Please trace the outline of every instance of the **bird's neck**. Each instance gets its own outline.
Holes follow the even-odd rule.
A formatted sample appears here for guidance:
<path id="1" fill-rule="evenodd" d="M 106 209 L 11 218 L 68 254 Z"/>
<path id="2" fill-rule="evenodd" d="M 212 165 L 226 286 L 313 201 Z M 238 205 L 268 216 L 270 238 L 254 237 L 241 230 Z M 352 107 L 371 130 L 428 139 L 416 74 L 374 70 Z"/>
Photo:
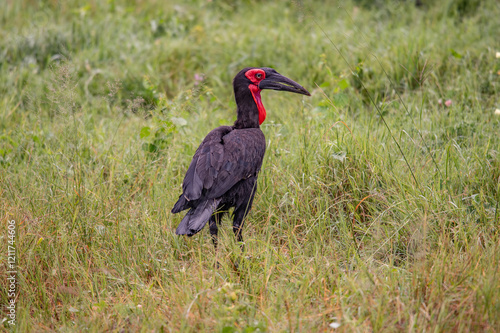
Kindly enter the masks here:
<path id="1" fill-rule="evenodd" d="M 237 119 L 234 125 L 234 127 L 238 129 L 245 128 L 259 128 L 266 116 L 266 112 L 261 100 L 260 91 L 256 86 L 250 86 L 249 89 L 241 91 L 235 91 L 235 95 L 237 107 Z"/>

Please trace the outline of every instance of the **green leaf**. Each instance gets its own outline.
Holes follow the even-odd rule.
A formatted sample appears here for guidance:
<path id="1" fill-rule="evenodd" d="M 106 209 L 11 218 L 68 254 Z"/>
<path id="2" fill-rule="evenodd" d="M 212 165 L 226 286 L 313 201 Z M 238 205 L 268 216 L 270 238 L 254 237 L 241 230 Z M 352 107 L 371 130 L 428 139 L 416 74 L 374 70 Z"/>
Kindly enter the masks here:
<path id="1" fill-rule="evenodd" d="M 338 84 L 341 90 L 343 90 L 349 87 L 350 86 L 349 82 L 345 79 L 342 79 Z"/>
<path id="2" fill-rule="evenodd" d="M 450 49 L 451 53 L 455 58 L 460 59 L 463 57 L 463 56 L 454 50 L 455 49 Z"/>
<path id="3" fill-rule="evenodd" d="M 150 127 L 143 127 L 140 132 L 140 138 L 143 139 L 149 136 L 150 134 Z"/>

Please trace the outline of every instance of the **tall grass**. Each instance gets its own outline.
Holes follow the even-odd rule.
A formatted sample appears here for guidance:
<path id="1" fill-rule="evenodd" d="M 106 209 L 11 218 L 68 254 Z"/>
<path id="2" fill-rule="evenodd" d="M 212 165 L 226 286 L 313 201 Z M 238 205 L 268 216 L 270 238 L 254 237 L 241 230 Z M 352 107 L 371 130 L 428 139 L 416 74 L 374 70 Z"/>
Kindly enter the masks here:
<path id="1" fill-rule="evenodd" d="M 331 330 L 331 322 L 341 331 L 500 331 L 499 223 L 500 179 L 500 118 L 493 113 L 498 105 L 500 60 L 494 57 L 500 47 L 498 40 L 500 6 L 496 1 L 429 1 L 417 9 L 411 1 L 344 2 L 192 1 L 183 2 L 143 1 L 24 1 L 6 1 L 0 4 L 0 197 L 1 217 L 0 252 L 7 254 L 7 220 L 17 221 L 18 281 L 17 326 L 2 322 L 2 328 L 20 331 L 211 331 L 234 332 Z M 262 127 L 268 144 L 254 205 L 244 227 L 245 253 L 241 253 L 227 218 L 222 222 L 219 251 L 215 253 L 207 230 L 192 238 L 180 238 L 173 233 L 182 216 L 169 214 L 192 156 L 204 136 L 213 128 L 235 120 L 231 81 L 237 70 L 247 66 L 270 66 L 311 90 L 312 98 L 268 91 L 262 94 L 269 115 Z M 7 262 L 2 255 L 1 269 L 7 272 Z M 0 302 L 7 304 L 7 294 L 0 293 Z M 8 283 L 1 279 L 2 291 Z"/>

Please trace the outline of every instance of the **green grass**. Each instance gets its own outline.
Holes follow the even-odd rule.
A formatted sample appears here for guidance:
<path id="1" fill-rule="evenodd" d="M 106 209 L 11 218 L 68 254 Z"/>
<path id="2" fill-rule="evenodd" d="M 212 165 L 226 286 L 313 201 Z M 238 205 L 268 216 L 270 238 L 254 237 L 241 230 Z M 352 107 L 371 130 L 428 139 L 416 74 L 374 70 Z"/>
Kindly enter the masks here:
<path id="1" fill-rule="evenodd" d="M 0 231 L 1 270 L 7 271 L 7 221 L 15 219 L 18 273 L 17 326 L 2 322 L 2 329 L 19 331 L 106 332 L 140 331 L 235 332 L 331 331 L 330 322 L 341 324 L 337 331 L 485 331 L 500 332 L 500 212 L 500 118 L 494 111 L 500 108 L 500 60 L 494 57 L 500 49 L 500 4 L 495 1 L 424 1 L 424 6 L 416 9 L 412 1 L 293 2 L 265 1 L 188 1 L 175 4 L 163 1 L 0 1 Z M 267 91 L 262 96 L 269 116 L 262 126 L 268 145 L 254 205 L 243 230 L 246 247 L 243 260 L 228 219 L 222 221 L 220 250 L 215 254 L 207 229 L 190 239 L 173 234 L 182 216 L 169 214 L 181 190 L 182 179 L 196 148 L 210 129 L 236 120 L 231 81 L 239 69 L 248 66 L 270 66 L 312 91 L 312 97 Z M 2 290 L 0 301 L 4 307 L 9 299 Z M 3 291 L 9 286 L 3 277 L 0 282 Z M 232 263 L 238 259 L 241 267 L 235 270 Z M 201 83 L 194 78 L 196 74 L 205 76 Z"/>

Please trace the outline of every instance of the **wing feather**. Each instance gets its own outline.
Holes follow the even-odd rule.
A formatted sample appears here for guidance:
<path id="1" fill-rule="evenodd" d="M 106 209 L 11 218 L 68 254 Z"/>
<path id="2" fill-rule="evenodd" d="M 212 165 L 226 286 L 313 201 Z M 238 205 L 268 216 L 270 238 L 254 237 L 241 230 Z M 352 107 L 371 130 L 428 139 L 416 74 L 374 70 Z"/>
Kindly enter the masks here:
<path id="1" fill-rule="evenodd" d="M 227 126 L 222 126 L 211 131 L 204 140 L 196 152 L 186 174 L 183 184 L 183 193 L 188 200 L 196 200 L 202 197 L 209 199 L 219 198 L 234 186 L 238 182 L 258 172 L 260 169 L 265 151 L 265 138 L 261 130 L 257 128 L 232 130 L 234 128 Z"/>

